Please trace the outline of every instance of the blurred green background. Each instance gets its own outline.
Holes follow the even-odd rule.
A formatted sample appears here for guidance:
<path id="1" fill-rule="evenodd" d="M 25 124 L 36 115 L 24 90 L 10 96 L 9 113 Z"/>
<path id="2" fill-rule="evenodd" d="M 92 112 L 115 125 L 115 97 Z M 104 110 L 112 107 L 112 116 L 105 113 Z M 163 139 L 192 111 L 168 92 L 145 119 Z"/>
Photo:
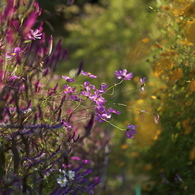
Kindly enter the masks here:
<path id="1" fill-rule="evenodd" d="M 106 181 L 101 186 L 105 194 L 127 194 L 172 195 L 195 194 L 194 166 L 195 162 L 194 103 L 195 81 L 194 53 L 195 31 L 195 8 L 194 1 L 188 0 L 118 0 L 98 0 L 94 1 L 76 0 L 71 6 L 67 6 L 67 1 L 60 0 L 52 1 L 39 0 L 40 5 L 43 9 L 43 14 L 40 19 L 45 22 L 44 28 L 48 36 L 54 35 L 56 43 L 59 38 L 63 39 L 64 47 L 68 49 L 68 57 L 65 62 L 61 63 L 59 70 L 60 74 L 73 76 L 80 63 L 84 64 L 84 71 L 90 72 L 98 76 L 101 81 L 111 85 L 117 81 L 114 76 L 115 70 L 126 69 L 136 75 L 132 81 L 123 83 L 115 93 L 115 98 L 109 100 L 115 108 L 124 114 L 115 118 L 115 125 L 123 127 L 129 123 L 137 125 L 138 133 L 134 140 L 127 140 L 119 130 L 113 128 L 112 151 L 110 155 Z M 140 91 L 139 78 L 146 77 L 150 80 L 146 83 L 145 91 Z M 154 121 L 157 113 L 160 117 L 160 121 L 157 125 Z M 98 85 L 97 80 L 92 80 L 94 84 Z M 107 124 L 105 128 L 112 128 Z M 123 104 L 128 106 L 119 106 Z M 181 177 L 179 180 L 177 174 Z"/>

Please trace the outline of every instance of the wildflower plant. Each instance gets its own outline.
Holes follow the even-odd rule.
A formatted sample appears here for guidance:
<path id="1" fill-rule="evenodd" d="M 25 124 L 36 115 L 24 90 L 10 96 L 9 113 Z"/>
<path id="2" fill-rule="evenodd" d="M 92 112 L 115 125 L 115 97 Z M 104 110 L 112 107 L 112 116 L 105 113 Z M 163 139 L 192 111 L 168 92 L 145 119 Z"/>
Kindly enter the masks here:
<path id="1" fill-rule="evenodd" d="M 0 35 L 0 61 L 1 65 L 0 74 L 0 194 L 26 193 L 35 194 L 81 194 L 87 192 L 91 194 L 94 193 L 94 187 L 100 183 L 105 176 L 103 169 L 107 166 L 107 158 L 109 151 L 108 147 L 111 137 L 103 129 L 95 128 L 98 123 L 109 123 L 111 127 L 115 127 L 123 131 L 127 138 L 133 138 L 136 133 L 135 126 L 129 124 L 126 128 L 116 127 L 111 119 L 114 114 L 119 115 L 120 112 L 111 107 L 108 107 L 109 99 L 106 98 L 106 94 L 126 80 L 131 80 L 133 74 L 125 69 L 116 71 L 116 77 L 120 81 L 109 87 L 105 83 L 101 83 L 98 87 L 92 84 L 87 78 L 98 79 L 98 76 L 83 71 L 81 65 L 76 75 L 72 78 L 68 76 L 55 74 L 58 64 L 67 58 L 67 50 L 62 48 L 62 42 L 60 39 L 54 47 L 52 35 L 47 39 L 42 27 L 43 23 L 38 21 L 38 18 L 41 14 L 41 9 L 36 1 L 7 0 L 0 3 L 0 24 L 1 28 Z M 80 77 L 86 77 L 86 81 L 82 84 L 78 84 Z M 140 88 L 143 88 L 144 79 Z"/>

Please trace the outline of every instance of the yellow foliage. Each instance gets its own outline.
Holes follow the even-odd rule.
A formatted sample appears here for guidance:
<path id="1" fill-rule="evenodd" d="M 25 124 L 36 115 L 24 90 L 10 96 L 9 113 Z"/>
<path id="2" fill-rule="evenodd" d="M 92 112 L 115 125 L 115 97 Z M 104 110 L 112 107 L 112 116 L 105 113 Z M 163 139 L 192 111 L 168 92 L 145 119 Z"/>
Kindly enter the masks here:
<path id="1" fill-rule="evenodd" d="M 144 170 L 148 171 L 152 169 L 154 167 L 150 164 L 145 164 L 144 166 Z"/>
<path id="2" fill-rule="evenodd" d="M 118 162 L 118 167 L 121 167 L 125 165 L 125 163 L 124 162 L 120 162 L 119 164 Z"/>
<path id="3" fill-rule="evenodd" d="M 183 15 L 183 10 L 179 9 L 171 9 L 173 16 L 177 17 L 176 18 Z M 178 21 L 176 20 L 176 22 L 180 22 Z"/>
<path id="4" fill-rule="evenodd" d="M 161 9 L 164 10 L 170 10 L 172 8 L 169 6 L 163 6 L 162 4 Z"/>
<path id="5" fill-rule="evenodd" d="M 184 104 L 187 106 L 191 106 L 192 104 L 192 102 L 190 101 L 188 101 Z"/>
<path id="6" fill-rule="evenodd" d="M 160 133 L 161 132 L 160 129 L 159 125 L 156 125 L 154 121 L 154 117 L 153 114 L 145 113 L 144 115 L 143 113 L 143 118 L 139 116 L 136 116 L 135 119 L 135 123 L 138 124 L 137 127 L 137 137 L 136 135 L 135 140 L 138 144 L 138 145 L 142 147 L 143 146 L 150 145 L 156 140 L 157 140 Z"/>
<path id="7" fill-rule="evenodd" d="M 177 52 L 173 51 L 175 50 L 167 49 L 167 51 L 160 54 L 162 56 L 166 56 L 164 57 L 168 56 L 170 57 L 177 56 L 178 56 Z"/>
<path id="8" fill-rule="evenodd" d="M 149 38 L 145 38 L 141 40 L 143 43 L 147 43 L 151 40 Z"/>
<path id="9" fill-rule="evenodd" d="M 178 5 L 184 6 L 182 5 L 186 5 L 193 2 L 193 0 L 174 0 L 173 2 L 174 4 L 180 6 Z"/>
<path id="10" fill-rule="evenodd" d="M 195 5 L 193 2 L 192 4 L 188 4 L 183 10 L 183 14 L 188 17 L 193 16 L 195 15 Z"/>
<path id="11" fill-rule="evenodd" d="M 185 131 L 184 130 L 184 134 L 188 134 L 191 133 L 192 127 L 190 125 L 190 120 L 191 122 L 190 117 L 189 117 L 187 118 L 186 119 L 182 121 L 182 127 L 183 127 Z"/>
<path id="12" fill-rule="evenodd" d="M 194 160 L 195 158 L 195 145 L 191 150 L 189 154 L 189 158 L 190 160 Z"/>
<path id="13" fill-rule="evenodd" d="M 179 16 L 191 17 L 195 15 L 195 6 L 192 0 L 183 0 L 185 1 L 176 2 L 172 4 L 171 8 L 167 9 L 165 10 L 170 10 L 175 18 L 176 18 L 175 22 L 179 22 L 183 19 L 178 17 L 181 17 Z"/>
<path id="14" fill-rule="evenodd" d="M 195 68 L 193 70 L 192 68 L 190 75 L 189 73 L 189 78 L 191 78 L 195 76 Z"/>
<path id="15" fill-rule="evenodd" d="M 188 21 L 185 23 L 185 35 L 188 41 L 194 43 L 195 41 L 195 20 L 190 21 L 192 20 Z"/>
<path id="16" fill-rule="evenodd" d="M 130 155 L 131 157 L 135 157 L 139 156 L 139 153 L 137 152 L 131 152 Z"/>
<path id="17" fill-rule="evenodd" d="M 127 144 L 123 144 L 122 146 L 121 144 L 121 149 L 124 150 L 128 148 L 128 145 Z"/>
<path id="18" fill-rule="evenodd" d="M 171 77 L 170 76 L 170 81 L 173 85 L 174 81 L 181 79 L 183 76 L 183 69 L 182 68 L 178 68 L 174 70 Z"/>
<path id="19" fill-rule="evenodd" d="M 190 42 L 186 39 L 182 39 L 184 40 L 178 40 L 179 43 L 182 44 L 190 46 L 194 44 Z"/>
<path id="20" fill-rule="evenodd" d="M 172 58 L 162 57 L 157 61 L 156 61 L 154 69 L 154 76 L 158 77 L 163 75 L 167 73 L 167 71 L 169 71 L 173 68 L 174 64 L 174 62 Z"/>
<path id="21" fill-rule="evenodd" d="M 146 55 L 147 54 L 149 53 L 150 49 L 150 42 L 148 38 L 147 38 L 140 40 L 132 45 L 128 50 L 126 55 L 127 61 L 133 62 L 135 65 L 135 62 L 139 61 L 139 60 L 144 58 Z"/>
<path id="22" fill-rule="evenodd" d="M 140 81 L 140 77 L 136 76 L 134 76 L 133 79 L 134 82 L 137 83 Z"/>
<path id="23" fill-rule="evenodd" d="M 190 82 L 189 81 L 188 87 L 190 91 L 191 92 L 195 92 L 195 80 L 194 80 Z"/>
<path id="24" fill-rule="evenodd" d="M 154 46 L 154 47 L 158 48 L 162 48 L 164 46 L 156 43 Z"/>
<path id="25" fill-rule="evenodd" d="M 154 137 L 153 136 L 153 140 L 157 140 L 159 136 L 161 133 L 160 129 L 159 131 L 158 129 Z"/>

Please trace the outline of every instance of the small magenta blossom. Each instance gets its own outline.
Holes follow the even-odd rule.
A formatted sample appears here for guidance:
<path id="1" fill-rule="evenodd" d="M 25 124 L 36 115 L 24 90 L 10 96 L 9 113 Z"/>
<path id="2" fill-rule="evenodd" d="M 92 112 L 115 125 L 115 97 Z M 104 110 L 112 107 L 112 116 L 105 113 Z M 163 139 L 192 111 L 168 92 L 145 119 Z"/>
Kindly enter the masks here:
<path id="1" fill-rule="evenodd" d="M 115 74 L 118 79 L 131 80 L 131 79 L 133 76 L 132 72 L 131 72 L 127 74 L 127 70 L 125 69 L 121 70 L 119 70 L 115 71 Z"/>
<path id="2" fill-rule="evenodd" d="M 118 111 L 112 108 L 110 108 L 107 110 L 111 113 L 115 113 L 114 114 L 120 115 L 120 111 Z"/>
<path id="3" fill-rule="evenodd" d="M 13 81 L 20 78 L 21 77 L 19 77 L 15 75 L 11 76 L 10 76 L 8 80 L 9 81 Z"/>
<path id="4" fill-rule="evenodd" d="M 105 101 L 105 100 L 102 96 L 102 95 L 97 92 L 99 91 L 95 91 L 94 94 L 94 95 L 89 96 L 89 99 L 93 100 L 96 104 L 97 105 L 102 106 L 100 105 L 104 105 Z"/>
<path id="5" fill-rule="evenodd" d="M 81 161 L 80 160 L 82 159 L 76 156 L 74 156 L 70 158 L 73 160 Z"/>
<path id="6" fill-rule="evenodd" d="M 41 39 L 42 33 L 40 33 L 39 29 L 34 30 L 30 29 L 30 33 L 27 34 L 27 38 L 31 40 Z"/>
<path id="7" fill-rule="evenodd" d="M 66 85 L 64 87 L 64 92 L 65 94 L 72 93 L 73 93 L 73 90 L 70 86 Z"/>
<path id="8" fill-rule="evenodd" d="M 72 128 L 72 126 L 68 123 L 64 121 L 62 121 L 63 125 L 68 129 L 66 130 L 71 130 Z"/>
<path id="9" fill-rule="evenodd" d="M 127 131 L 125 133 L 127 138 L 132 139 L 130 138 L 134 138 L 134 134 L 135 134 L 138 132 L 134 129 L 136 129 L 136 126 L 134 125 L 130 125 L 130 123 L 127 127 Z"/>
<path id="10" fill-rule="evenodd" d="M 102 83 L 99 90 L 97 91 L 100 93 L 106 93 L 106 89 L 108 85 L 104 83 Z"/>
<path id="11" fill-rule="evenodd" d="M 108 121 L 111 117 L 111 113 L 110 112 L 106 110 L 104 106 L 97 106 L 95 107 L 96 115 L 96 120 L 99 122 L 103 122 Z"/>
<path id="12" fill-rule="evenodd" d="M 83 84 L 84 91 L 83 89 L 83 92 L 82 90 L 80 94 L 86 97 L 88 97 L 92 96 L 91 91 L 92 90 L 96 90 L 96 88 L 93 84 L 92 86 L 89 81 L 85 81 Z"/>
<path id="13" fill-rule="evenodd" d="M 67 76 L 62 76 L 62 78 L 66 80 L 68 82 L 74 82 L 75 81 L 74 78 L 71 78 Z"/>
<path id="14" fill-rule="evenodd" d="M 21 48 L 20 47 L 17 47 L 13 48 L 13 49 L 11 53 L 7 53 L 7 59 L 11 59 L 12 57 L 17 56 L 21 53 Z"/>
<path id="15" fill-rule="evenodd" d="M 95 85 L 90 84 L 89 80 L 88 82 L 87 80 L 85 83 L 84 81 L 83 87 L 84 87 L 86 91 L 90 91 L 92 88 L 92 90 L 96 90 L 96 89 Z"/>
<path id="16" fill-rule="evenodd" d="M 82 160 L 82 159 L 76 156 L 74 156 L 70 158 L 73 160 L 80 161 L 81 161 L 85 164 L 89 164 L 90 162 L 90 160 L 86 159 Z"/>
<path id="17" fill-rule="evenodd" d="M 98 77 L 92 74 L 93 73 L 81 71 L 81 74 L 85 76 L 89 76 L 91 78 L 96 78 Z"/>
<path id="18" fill-rule="evenodd" d="M 73 101 L 75 101 L 79 102 L 84 101 L 76 95 L 71 95 L 69 98 Z"/>

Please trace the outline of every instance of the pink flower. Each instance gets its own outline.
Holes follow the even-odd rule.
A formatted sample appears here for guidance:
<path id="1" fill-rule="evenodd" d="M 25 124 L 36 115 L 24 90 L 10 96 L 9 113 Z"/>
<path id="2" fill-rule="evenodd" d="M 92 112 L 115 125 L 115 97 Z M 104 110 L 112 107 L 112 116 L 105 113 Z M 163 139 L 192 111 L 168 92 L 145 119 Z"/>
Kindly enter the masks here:
<path id="1" fill-rule="evenodd" d="M 132 72 L 131 72 L 127 74 L 127 70 L 125 69 L 121 70 L 115 71 L 115 74 L 118 79 L 131 80 L 131 79 L 133 76 Z"/>
<path id="2" fill-rule="evenodd" d="M 68 82 L 74 82 L 74 79 L 67 76 L 62 76 L 63 80 L 64 79 Z"/>
<path id="3" fill-rule="evenodd" d="M 30 33 L 27 34 L 27 38 L 31 40 L 41 39 L 42 33 L 39 33 L 41 32 L 37 29 L 33 31 L 34 30 L 30 29 Z"/>
<path id="4" fill-rule="evenodd" d="M 73 90 L 70 86 L 66 85 L 64 87 L 64 92 L 65 94 L 72 93 L 73 93 Z"/>
<path id="5" fill-rule="evenodd" d="M 134 138 L 134 134 L 135 134 L 138 132 L 134 129 L 136 129 L 136 126 L 134 125 L 130 125 L 130 123 L 127 127 L 127 131 L 125 133 L 127 138 L 132 139 L 130 138 Z"/>
<path id="6" fill-rule="evenodd" d="M 17 56 L 21 53 L 21 48 L 20 47 L 17 47 L 13 48 L 13 49 L 11 53 L 9 52 L 8 52 L 6 57 L 8 58 L 6 59 L 11 59 L 12 57 Z"/>
<path id="7" fill-rule="evenodd" d="M 81 71 L 81 74 L 85 76 L 89 76 L 91 78 L 96 78 L 98 77 L 92 74 L 93 73 Z"/>

